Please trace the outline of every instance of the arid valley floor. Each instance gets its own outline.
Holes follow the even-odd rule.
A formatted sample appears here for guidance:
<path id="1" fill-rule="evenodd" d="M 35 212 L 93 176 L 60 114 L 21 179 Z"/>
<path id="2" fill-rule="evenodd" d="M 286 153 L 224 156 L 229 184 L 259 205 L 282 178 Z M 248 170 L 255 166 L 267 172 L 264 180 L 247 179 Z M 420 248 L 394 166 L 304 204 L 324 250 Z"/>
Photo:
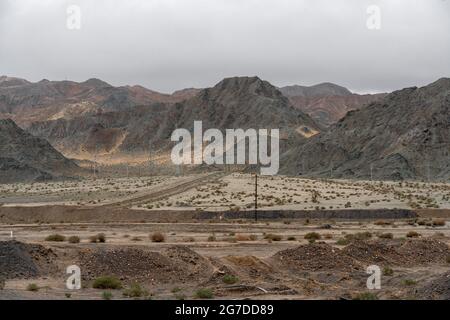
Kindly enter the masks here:
<path id="1" fill-rule="evenodd" d="M 450 185 L 443 183 L 330 180 L 315 180 L 280 176 L 258 178 L 258 221 L 254 221 L 254 178 L 251 174 L 213 172 L 180 176 L 109 178 L 26 184 L 22 183 L 0 185 L 0 287 L 0 299 L 199 299 L 203 298 L 250 299 L 450 299 Z M 66 268 L 72 264 L 81 267 L 82 290 L 68 290 L 65 284 L 67 277 Z M 375 264 L 382 269 L 381 289 L 372 291 L 366 288 L 367 268 Z M 113 276 L 120 281 L 121 289 L 96 289 L 92 286 L 101 276 Z"/>

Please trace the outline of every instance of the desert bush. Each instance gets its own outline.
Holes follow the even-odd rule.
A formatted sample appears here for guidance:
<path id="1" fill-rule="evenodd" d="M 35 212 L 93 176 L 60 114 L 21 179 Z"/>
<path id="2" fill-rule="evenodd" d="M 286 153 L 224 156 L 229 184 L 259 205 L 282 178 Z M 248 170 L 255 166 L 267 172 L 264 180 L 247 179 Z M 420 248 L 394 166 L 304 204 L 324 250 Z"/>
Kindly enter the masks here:
<path id="1" fill-rule="evenodd" d="M 151 241 L 156 243 L 160 243 L 165 242 L 165 235 L 163 233 L 159 232 L 157 232 L 153 233 L 150 237 Z"/>
<path id="2" fill-rule="evenodd" d="M 39 286 L 38 288 L 37 284 L 33 283 L 32 283 L 28 284 L 28 285 L 26 289 L 28 291 L 35 292 L 39 290 Z"/>
<path id="3" fill-rule="evenodd" d="M 353 297 L 353 300 L 378 300 L 378 298 L 376 294 L 369 292 L 363 292 L 365 293 L 360 293 Z"/>
<path id="4" fill-rule="evenodd" d="M 101 233 L 100 232 L 97 236 L 98 242 L 103 243 L 105 243 L 106 242 L 106 238 L 105 234 Z"/>
<path id="5" fill-rule="evenodd" d="M 233 275 L 225 275 L 222 279 L 225 284 L 234 284 L 238 282 L 239 280 L 239 278 Z"/>
<path id="6" fill-rule="evenodd" d="M 282 239 L 283 238 L 279 235 L 273 234 L 267 234 L 264 236 L 264 240 L 265 239 L 272 241 L 281 241 Z"/>
<path id="7" fill-rule="evenodd" d="M 201 299 L 212 299 L 213 297 L 213 291 L 211 289 L 207 288 L 200 288 L 202 289 L 198 289 L 195 293 L 195 297 Z"/>
<path id="8" fill-rule="evenodd" d="M 65 236 L 58 234 L 54 234 L 47 236 L 45 239 L 45 241 L 54 242 L 62 242 L 66 240 Z"/>
<path id="9" fill-rule="evenodd" d="M 309 240 L 319 240 L 321 239 L 321 235 L 320 234 L 315 232 L 310 232 L 312 233 L 307 233 L 304 237 L 304 239 Z"/>
<path id="10" fill-rule="evenodd" d="M 389 221 L 381 220 L 374 222 L 375 225 L 382 226 L 390 225 L 393 224 Z"/>
<path id="11" fill-rule="evenodd" d="M 5 282 L 6 282 L 4 278 L 0 277 L 0 290 L 3 290 L 5 286 Z"/>
<path id="12" fill-rule="evenodd" d="M 414 280 L 410 279 L 406 279 L 402 281 L 402 284 L 406 286 L 413 286 L 417 284 L 418 283 Z"/>
<path id="13" fill-rule="evenodd" d="M 406 236 L 406 237 L 411 238 L 417 238 L 421 236 L 418 232 L 413 231 L 409 231 Z"/>
<path id="14" fill-rule="evenodd" d="M 72 236 L 68 238 L 68 242 L 73 244 L 78 243 L 80 243 L 80 238 L 77 236 Z"/>
<path id="15" fill-rule="evenodd" d="M 447 255 L 446 262 L 450 264 L 450 254 L 448 257 Z"/>
<path id="16" fill-rule="evenodd" d="M 100 234 L 94 235 L 89 238 L 91 243 L 104 243 L 106 242 L 106 238 L 105 234 L 101 233 L 98 233 Z"/>
<path id="17" fill-rule="evenodd" d="M 347 238 L 341 238 L 337 240 L 336 243 L 338 245 L 344 246 L 349 244 L 350 242 L 351 241 Z"/>
<path id="18" fill-rule="evenodd" d="M 186 300 L 186 295 L 182 293 L 177 293 L 175 294 L 174 295 L 175 299 L 180 300 Z"/>
<path id="19" fill-rule="evenodd" d="M 102 293 L 102 298 L 105 300 L 111 300 L 113 298 L 113 294 L 111 292 L 107 291 L 106 291 Z"/>
<path id="20" fill-rule="evenodd" d="M 329 233 L 328 233 L 324 235 L 324 239 L 328 239 L 329 240 L 333 238 L 333 235 Z"/>
<path id="21" fill-rule="evenodd" d="M 217 240 L 215 235 L 212 235 L 208 237 L 207 241 L 210 242 L 215 242 Z"/>
<path id="22" fill-rule="evenodd" d="M 436 219 L 432 221 L 434 227 L 435 226 L 444 226 L 446 225 L 446 221 L 443 219 Z"/>
<path id="23" fill-rule="evenodd" d="M 98 289 L 121 289 L 122 285 L 121 281 L 117 278 L 113 276 L 103 276 L 95 279 L 93 284 L 93 288 Z"/>
<path id="24" fill-rule="evenodd" d="M 393 239 L 394 237 L 392 233 L 382 233 L 378 235 L 378 238 L 385 239 Z"/>
<path id="25" fill-rule="evenodd" d="M 239 241 L 250 241 L 250 237 L 247 235 L 239 234 L 237 235 L 236 236 L 236 240 Z"/>
<path id="26" fill-rule="evenodd" d="M 131 298 L 136 298 L 140 297 L 147 296 L 149 295 L 148 291 L 144 289 L 137 283 L 133 283 L 128 289 L 124 290 L 123 295 L 123 296 Z"/>
<path id="27" fill-rule="evenodd" d="M 386 276 L 392 276 L 394 272 L 392 268 L 388 267 L 385 267 L 383 270 L 383 275 Z"/>
<path id="28" fill-rule="evenodd" d="M 286 239 L 289 241 L 296 241 L 296 237 L 292 236 L 290 236 Z"/>

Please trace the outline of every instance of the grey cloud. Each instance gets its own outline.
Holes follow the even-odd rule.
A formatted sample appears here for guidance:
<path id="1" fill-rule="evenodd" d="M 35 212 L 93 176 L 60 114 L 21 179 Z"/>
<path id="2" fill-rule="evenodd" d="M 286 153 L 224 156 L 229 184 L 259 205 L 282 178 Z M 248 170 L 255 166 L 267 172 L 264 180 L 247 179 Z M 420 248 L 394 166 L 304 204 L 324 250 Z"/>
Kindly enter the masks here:
<path id="1" fill-rule="evenodd" d="M 391 90 L 408 86 L 426 84 L 444 76 L 450 76 L 450 36 L 450 1 L 436 0 L 168 0 L 75 0 L 69 1 L 47 0 L 43 1 L 21 0 L 10 1 L 0 0 L 0 18 L 0 73 L 27 78 L 34 81 L 42 78 L 84 80 L 91 77 L 97 77 L 116 85 L 125 84 L 141 84 L 153 89 L 167 92 L 186 87 L 202 87 L 211 86 L 226 76 L 245 75 L 257 75 L 279 86 L 291 84 L 311 84 L 328 81 L 338 83 L 358 92 Z M 82 29 L 78 31 L 66 30 L 66 9 L 69 4 L 78 4 L 82 10 Z M 379 5 L 382 11 L 382 30 L 375 31 L 366 29 L 366 8 L 372 4 Z"/>

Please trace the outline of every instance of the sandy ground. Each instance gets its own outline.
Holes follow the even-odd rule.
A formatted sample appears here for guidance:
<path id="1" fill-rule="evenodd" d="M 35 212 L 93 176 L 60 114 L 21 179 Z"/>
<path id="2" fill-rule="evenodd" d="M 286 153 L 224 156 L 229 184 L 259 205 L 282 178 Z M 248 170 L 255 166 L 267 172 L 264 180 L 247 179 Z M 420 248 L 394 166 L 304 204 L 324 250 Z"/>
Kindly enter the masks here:
<path id="1" fill-rule="evenodd" d="M 430 208 L 450 209 L 450 184 L 441 184 L 417 182 L 399 182 L 328 180 L 312 180 L 280 176 L 273 177 L 258 177 L 258 207 L 264 209 L 299 210 L 322 210 L 351 208 L 358 209 L 407 209 Z M 178 177 L 169 176 L 133 178 L 90 179 L 81 181 L 23 184 L 0 185 L 0 202 L 5 206 L 30 206 L 54 204 L 75 205 L 102 205 L 141 196 L 203 177 L 205 174 L 194 174 Z M 252 209 L 254 205 L 254 177 L 249 174 L 235 173 L 209 183 L 203 183 L 184 192 L 173 195 L 163 200 L 151 200 L 147 202 L 136 204 L 135 208 L 151 210 L 161 209 L 180 210 L 221 210 L 236 209 L 245 210 Z"/>
<path id="2" fill-rule="evenodd" d="M 449 271 L 450 267 L 450 225 L 449 204 L 450 188 L 449 184 L 433 184 L 418 182 L 382 182 L 309 180 L 284 177 L 260 177 L 258 204 L 265 209 L 316 210 L 422 208 L 416 218 L 404 219 L 370 220 L 353 217 L 348 220 L 312 219 L 274 219 L 256 222 L 243 219 L 194 219 L 192 214 L 204 210 L 250 209 L 253 202 L 253 176 L 244 174 L 234 174 L 226 176 L 189 175 L 180 177 L 157 177 L 106 179 L 64 182 L 4 185 L 0 187 L 0 252 L 1 262 L 7 277 L 0 299 L 105 299 L 105 292 L 110 292 L 113 299 L 125 299 L 124 293 L 136 282 L 144 289 L 141 299 L 199 299 L 198 289 L 211 289 L 211 298 L 240 299 L 350 299 L 367 298 L 390 299 L 450 299 Z M 83 289 L 69 291 L 65 286 L 67 265 L 80 265 L 83 278 Z M 366 267 L 376 264 L 383 270 L 381 290 L 369 291 L 366 286 Z M 115 275 L 123 284 L 123 289 L 93 289 L 93 281 L 101 275 Z M 6 267 L 13 271 L 30 263 L 49 264 L 49 269 L 34 271 L 33 275 L 7 275 Z M 48 256 L 33 252 L 31 258 L 22 246 L 40 247 L 39 252 L 47 252 Z M 99 234 L 105 235 L 106 243 L 93 243 L 92 238 Z M 47 237 L 56 234 L 64 236 L 63 242 L 48 241 Z M 160 232 L 165 241 L 155 243 L 151 237 Z M 66 240 L 72 236 L 79 237 L 80 243 L 70 243 Z M 29 284 L 36 284 L 38 291 L 27 290 Z M 61 205 L 79 204 L 75 208 Z M 384 274 L 386 268 L 393 272 Z"/>

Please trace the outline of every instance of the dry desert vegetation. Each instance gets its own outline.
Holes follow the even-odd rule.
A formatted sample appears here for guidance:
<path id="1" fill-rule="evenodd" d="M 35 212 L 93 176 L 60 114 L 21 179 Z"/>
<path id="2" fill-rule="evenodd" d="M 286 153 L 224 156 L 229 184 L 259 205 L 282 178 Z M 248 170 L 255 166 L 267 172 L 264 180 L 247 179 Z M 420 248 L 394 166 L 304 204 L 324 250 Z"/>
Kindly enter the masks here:
<path id="1" fill-rule="evenodd" d="M 315 180 L 281 176 L 258 178 L 258 221 L 254 221 L 254 176 L 249 174 L 213 172 L 180 176 L 164 176 L 91 179 L 42 183 L 0 185 L 0 299 L 262 299 L 450 299 L 450 185 L 441 183 L 331 180 Z M 66 289 L 66 267 L 77 264 L 81 270 L 82 287 L 79 291 Z M 366 268 L 376 264 L 382 271 L 381 290 L 368 290 Z"/>

